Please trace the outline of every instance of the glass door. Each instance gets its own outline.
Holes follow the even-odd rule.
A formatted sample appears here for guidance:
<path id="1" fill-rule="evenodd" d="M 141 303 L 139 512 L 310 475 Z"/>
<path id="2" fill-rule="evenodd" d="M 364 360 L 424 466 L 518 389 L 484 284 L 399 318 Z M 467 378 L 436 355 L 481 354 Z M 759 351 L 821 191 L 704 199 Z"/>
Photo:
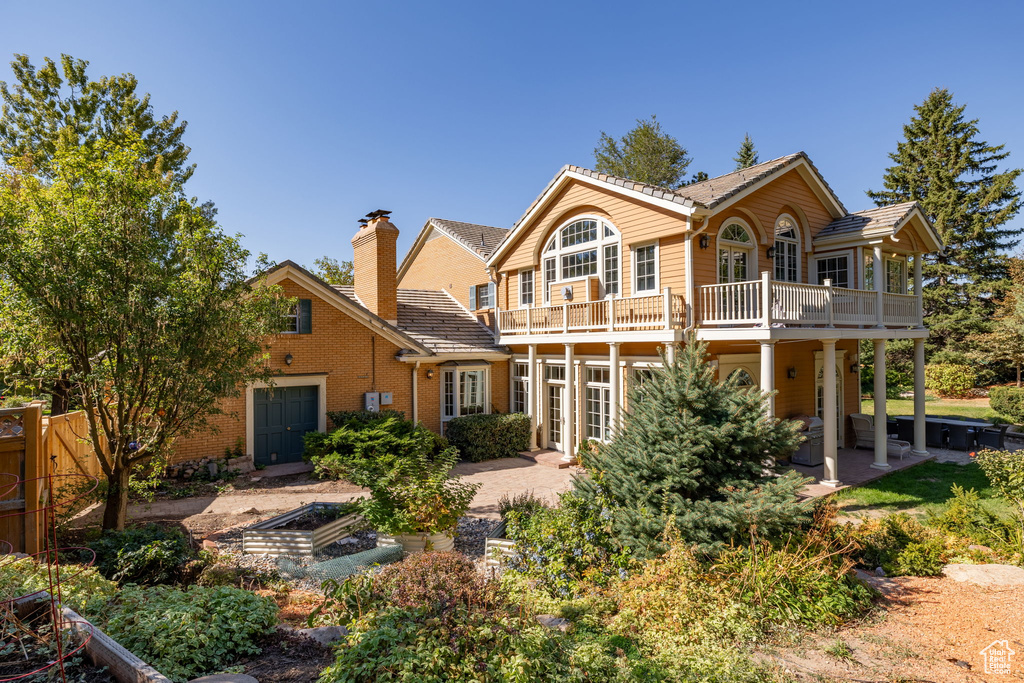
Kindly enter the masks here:
<path id="1" fill-rule="evenodd" d="M 562 393 L 563 387 L 558 385 L 549 384 L 547 387 L 547 398 L 548 448 L 560 451 L 564 450 L 562 446 Z"/>

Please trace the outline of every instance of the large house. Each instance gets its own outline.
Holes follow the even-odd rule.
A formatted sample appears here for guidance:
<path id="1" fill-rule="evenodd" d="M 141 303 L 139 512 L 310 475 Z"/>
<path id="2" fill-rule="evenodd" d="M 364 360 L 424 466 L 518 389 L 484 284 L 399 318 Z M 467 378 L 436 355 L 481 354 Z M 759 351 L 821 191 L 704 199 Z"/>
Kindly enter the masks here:
<path id="1" fill-rule="evenodd" d="M 777 393 L 765 408 L 776 416 L 819 415 L 824 423 L 824 483 L 837 485 L 837 448 L 854 441 L 847 416 L 860 410 L 859 341 L 874 340 L 876 365 L 875 467 L 887 468 L 884 351 L 886 339 L 914 339 L 916 414 L 923 418 L 924 338 L 920 292 L 922 255 L 941 249 L 940 239 L 917 204 L 909 203 L 849 213 L 805 154 L 797 153 L 675 190 L 651 186 L 573 166 L 564 166 L 510 230 L 430 218 L 399 268 L 395 266 L 397 230 L 384 215 L 370 221 L 353 237 L 355 287 L 330 287 L 291 262 L 280 264 L 269 277 L 299 300 L 291 330 L 273 340 L 273 363 L 283 373 L 274 392 L 254 385 L 234 407 L 242 419 L 224 418 L 219 435 L 180 443 L 177 459 L 194 457 L 213 446 L 222 450 L 241 437 L 257 463 L 297 459 L 304 430 L 326 428 L 326 411 L 354 409 L 378 400 L 441 432 L 450 418 L 471 413 L 512 410 L 529 414 L 534 427 L 531 448 L 559 451 L 571 462 L 582 439 L 607 440 L 613 432 L 630 383 L 640 381 L 692 333 L 705 342 L 722 378 L 735 374 L 741 383 Z M 914 453 L 925 453 L 924 419 L 917 419 Z"/>

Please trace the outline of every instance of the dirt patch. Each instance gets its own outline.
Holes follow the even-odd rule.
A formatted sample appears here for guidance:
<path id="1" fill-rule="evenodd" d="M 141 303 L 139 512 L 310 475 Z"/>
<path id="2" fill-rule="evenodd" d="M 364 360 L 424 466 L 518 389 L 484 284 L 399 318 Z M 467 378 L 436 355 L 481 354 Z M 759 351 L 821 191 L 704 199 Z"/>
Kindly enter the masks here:
<path id="1" fill-rule="evenodd" d="M 330 649 L 305 636 L 284 630 L 279 630 L 260 642 L 262 650 L 261 654 L 242 661 L 245 674 L 252 676 L 262 683 L 310 683 L 316 681 L 321 671 L 334 660 Z"/>
<path id="2" fill-rule="evenodd" d="M 343 507 L 339 506 L 330 508 L 319 508 L 307 512 L 283 525 L 274 527 L 277 530 L 296 530 L 311 531 L 337 520 L 344 515 L 354 511 L 351 507 Z"/>
<path id="3" fill-rule="evenodd" d="M 817 680 L 821 679 L 889 681 L 1000 681 L 1024 679 L 1024 657 L 1015 656 L 1011 675 L 985 675 L 983 649 L 996 640 L 1008 640 L 1012 649 L 1024 655 L 1024 592 L 1018 588 L 989 588 L 957 582 L 944 578 L 902 577 L 888 580 L 880 611 L 864 622 L 848 626 L 833 634 L 809 636 L 797 645 L 779 649 L 769 657 L 783 666 L 795 680 Z"/>

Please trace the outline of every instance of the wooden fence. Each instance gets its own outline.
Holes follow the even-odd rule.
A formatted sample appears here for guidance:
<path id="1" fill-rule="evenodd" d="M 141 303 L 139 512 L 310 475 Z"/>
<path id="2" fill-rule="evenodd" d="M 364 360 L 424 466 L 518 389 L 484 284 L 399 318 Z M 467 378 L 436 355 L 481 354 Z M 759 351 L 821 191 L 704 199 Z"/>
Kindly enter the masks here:
<path id="1" fill-rule="evenodd" d="M 33 554 L 45 549 L 46 508 L 54 498 L 59 508 L 65 506 L 69 497 L 91 476 L 103 476 L 100 464 L 89 439 L 86 414 L 82 411 L 51 417 L 42 415 L 42 402 L 35 402 L 24 407 L 0 410 L 0 540 L 10 543 L 12 551 Z M 46 477 L 50 475 L 83 475 L 53 479 L 54 492 L 50 491 Z"/>

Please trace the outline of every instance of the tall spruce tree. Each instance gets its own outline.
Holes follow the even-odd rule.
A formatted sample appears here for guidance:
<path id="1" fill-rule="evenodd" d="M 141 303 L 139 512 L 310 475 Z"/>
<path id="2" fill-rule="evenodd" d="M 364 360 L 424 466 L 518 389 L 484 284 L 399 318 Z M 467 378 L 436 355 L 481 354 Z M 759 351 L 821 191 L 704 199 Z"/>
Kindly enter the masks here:
<path id="1" fill-rule="evenodd" d="M 749 133 L 745 133 L 744 139 L 734 160 L 736 163 L 736 170 L 739 170 L 750 167 L 759 163 L 759 157 Z"/>
<path id="2" fill-rule="evenodd" d="M 637 125 L 617 141 L 602 130 L 599 146 L 594 150 L 595 170 L 640 182 L 674 189 L 682 186 L 685 172 L 691 161 L 685 148 L 672 136 L 664 132 L 653 114 L 650 119 L 637 120 Z"/>
<path id="3" fill-rule="evenodd" d="M 635 554 L 645 558 L 664 552 L 663 534 L 670 523 L 684 541 L 708 552 L 748 533 L 753 526 L 766 537 L 782 532 L 804 515 L 807 509 L 795 499 L 805 480 L 792 472 L 780 478 L 767 471 L 765 463 L 772 458 L 791 454 L 801 441 L 795 425 L 765 416 L 763 392 L 739 388 L 735 377 L 719 382 L 707 360 L 706 345 L 691 338 L 687 344 L 676 351 L 674 363 L 665 362 L 664 370 L 653 373 L 649 380 L 629 390 L 629 410 L 623 413 L 621 427 L 611 441 L 586 460 L 589 476 L 578 479 L 575 485 L 581 496 L 599 506 L 609 506 L 615 535 Z"/>
<path id="4" fill-rule="evenodd" d="M 916 114 L 904 128 L 904 138 L 890 156 L 895 164 L 887 169 L 883 179 L 885 190 L 866 193 L 878 206 L 914 200 L 919 202 L 946 244 L 943 252 L 928 255 L 924 269 L 925 284 L 923 292 L 926 321 L 931 331 L 931 351 L 942 351 L 945 358 L 961 355 L 968 349 L 970 336 L 985 331 L 1008 282 L 1008 258 L 1006 251 L 1019 243 L 1021 229 L 1008 225 L 1022 206 L 1016 183 L 1021 169 L 997 170 L 1009 155 L 1002 145 L 993 145 L 979 139 L 978 119 L 965 119 L 965 105 L 956 105 L 948 89 L 935 89 L 915 110 Z"/>

